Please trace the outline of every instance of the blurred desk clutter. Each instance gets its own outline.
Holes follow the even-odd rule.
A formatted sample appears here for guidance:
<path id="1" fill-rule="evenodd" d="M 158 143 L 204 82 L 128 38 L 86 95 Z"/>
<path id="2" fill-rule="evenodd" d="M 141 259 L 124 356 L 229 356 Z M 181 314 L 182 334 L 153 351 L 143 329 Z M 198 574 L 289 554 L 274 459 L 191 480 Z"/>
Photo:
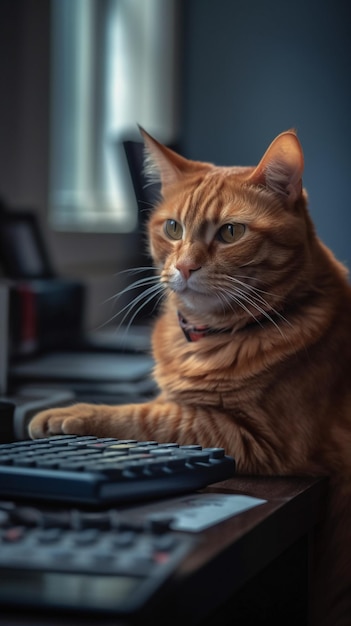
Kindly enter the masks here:
<path id="1" fill-rule="evenodd" d="M 150 398 L 156 391 L 151 375 L 153 360 L 150 354 L 150 328 L 148 324 L 133 325 L 129 328 L 102 329 L 95 332 L 86 332 L 84 328 L 84 310 L 86 303 L 86 287 L 82 282 L 61 277 L 54 271 L 47 248 L 34 212 L 7 208 L 2 202 L 0 206 L 0 285 L 0 344 L 1 348 L 0 369 L 0 400 L 12 402 L 15 406 L 15 438 L 22 438 L 25 434 L 27 422 L 34 413 L 42 408 L 70 403 L 75 399 L 117 404 L 131 400 L 136 401 Z"/>

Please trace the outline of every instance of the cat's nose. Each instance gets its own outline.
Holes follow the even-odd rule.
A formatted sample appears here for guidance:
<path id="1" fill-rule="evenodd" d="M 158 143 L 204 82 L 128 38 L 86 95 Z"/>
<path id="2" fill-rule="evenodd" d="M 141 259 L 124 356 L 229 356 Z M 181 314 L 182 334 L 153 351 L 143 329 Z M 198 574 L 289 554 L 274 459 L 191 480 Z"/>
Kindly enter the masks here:
<path id="1" fill-rule="evenodd" d="M 193 262 L 188 262 L 182 261 L 184 262 L 179 262 L 176 264 L 176 268 L 180 273 L 183 278 L 187 280 L 189 279 L 191 274 L 196 271 L 202 268 L 201 267 L 201 266 Z"/>

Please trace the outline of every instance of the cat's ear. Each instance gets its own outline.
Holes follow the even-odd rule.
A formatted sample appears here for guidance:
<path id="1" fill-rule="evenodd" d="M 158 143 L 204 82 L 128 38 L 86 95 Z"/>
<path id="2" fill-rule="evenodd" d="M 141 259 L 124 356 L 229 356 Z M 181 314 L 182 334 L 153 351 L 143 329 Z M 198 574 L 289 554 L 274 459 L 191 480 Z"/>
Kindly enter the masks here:
<path id="1" fill-rule="evenodd" d="M 139 129 L 144 141 L 145 149 L 145 153 L 144 170 L 147 177 L 151 182 L 160 182 L 163 188 L 178 182 L 181 177 L 191 169 L 192 163 L 169 148 L 160 143 L 139 126 Z"/>
<path id="2" fill-rule="evenodd" d="M 301 194 L 302 190 L 302 177 L 304 165 L 303 150 L 294 130 L 279 134 L 269 147 L 258 165 L 251 174 L 246 182 L 263 186 L 286 199 L 288 205 L 292 206 Z"/>

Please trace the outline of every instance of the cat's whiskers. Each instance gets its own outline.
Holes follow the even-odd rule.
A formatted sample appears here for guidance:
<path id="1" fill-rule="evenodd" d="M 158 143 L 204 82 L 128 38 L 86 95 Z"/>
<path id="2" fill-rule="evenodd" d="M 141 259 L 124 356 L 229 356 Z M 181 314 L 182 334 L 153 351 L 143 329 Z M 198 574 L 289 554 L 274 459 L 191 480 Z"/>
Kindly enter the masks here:
<path id="1" fill-rule="evenodd" d="M 246 267 L 253 264 L 257 264 L 257 259 L 254 258 L 252 259 L 246 263 L 240 265 L 240 268 Z"/>
<path id="2" fill-rule="evenodd" d="M 272 296 L 276 299 L 280 299 L 282 298 L 273 292 L 270 292 L 266 290 L 261 289 L 255 286 L 248 283 L 247 281 L 250 280 L 250 281 L 255 280 L 262 283 L 265 282 L 261 279 L 249 276 L 235 274 L 235 276 L 226 276 L 235 282 L 237 282 L 246 288 L 254 291 L 257 293 L 261 293 L 267 295 Z"/>
<path id="3" fill-rule="evenodd" d="M 259 305 L 255 299 L 247 294 L 241 289 L 237 289 L 236 291 L 239 295 L 239 301 L 243 300 L 258 311 L 258 312 L 272 323 L 278 330 L 282 337 L 284 337 L 284 334 L 281 329 L 279 325 L 266 310 Z"/>
<path id="4" fill-rule="evenodd" d="M 107 299 L 105 302 L 115 301 L 115 303 L 121 298 L 133 290 L 148 287 L 139 293 L 105 322 L 101 326 L 105 326 L 122 315 L 123 316 L 119 323 L 118 328 L 124 325 L 128 319 L 126 333 L 136 317 L 144 307 L 148 305 L 152 300 L 157 298 L 155 305 L 155 309 L 165 295 L 165 287 L 162 283 L 159 275 L 155 274 L 141 278 L 126 286 L 121 291 Z M 156 269 L 152 267 L 137 267 L 119 272 L 118 275 L 127 273 L 134 274 Z"/>
<path id="5" fill-rule="evenodd" d="M 262 326 L 262 316 L 276 327 L 282 336 L 284 335 L 276 319 L 272 315 L 290 325 L 288 320 L 265 299 L 262 294 L 276 298 L 275 294 L 247 283 L 248 277 L 243 275 L 230 276 L 224 274 L 220 285 L 217 284 L 214 291 L 220 303 L 224 314 L 229 308 L 234 311 L 234 304 L 242 309 L 258 324 Z M 169 287 L 169 276 L 163 271 L 159 274 L 148 275 L 138 279 L 124 287 L 121 291 L 107 299 L 106 302 L 112 301 L 116 302 L 121 298 L 134 290 L 145 288 L 111 317 L 103 326 L 120 317 L 119 328 L 127 323 L 127 331 L 141 310 L 155 299 L 155 309 L 165 296 Z M 139 274 L 143 272 L 155 271 L 154 267 L 144 266 L 121 271 L 118 275 L 133 274 Z"/>
<path id="6" fill-rule="evenodd" d="M 259 293 L 255 293 L 255 288 L 239 281 L 230 276 L 226 276 L 225 278 L 227 282 L 221 285 L 217 285 L 217 291 L 219 291 L 226 296 L 226 301 L 228 305 L 231 301 L 239 306 L 252 318 L 260 325 L 262 326 L 262 317 L 266 318 L 269 321 L 275 326 L 283 338 L 285 335 L 277 322 L 272 316 L 272 314 L 289 324 L 288 320 L 272 307 L 269 304 Z M 260 314 L 257 316 L 253 313 L 252 309 L 256 310 Z M 244 290 L 248 287 L 252 290 Z"/>
<path id="7" fill-rule="evenodd" d="M 105 300 L 105 303 L 107 303 L 114 300 L 114 302 L 130 291 L 137 288 L 145 286 L 150 283 L 155 283 L 159 281 L 159 277 L 155 276 L 151 276 L 149 277 L 145 277 L 138 280 L 129 285 L 128 285 L 119 292 L 110 297 Z"/>
<path id="8" fill-rule="evenodd" d="M 259 302 L 260 303 L 271 312 L 278 317 L 288 325 L 291 326 L 291 324 L 287 318 L 279 311 L 270 304 L 261 294 L 269 295 L 274 297 L 276 299 L 282 299 L 282 297 L 275 294 L 274 293 L 259 289 L 240 280 L 236 277 L 232 277 L 228 276 L 229 279 L 238 284 L 243 288 L 242 292 L 246 295 Z M 248 289 L 250 293 L 246 293 Z"/>
<path id="9" fill-rule="evenodd" d="M 118 271 L 114 276 L 118 277 L 124 274 L 135 274 L 148 271 L 154 271 L 158 267 L 148 265 L 150 266 L 142 266 L 127 268 L 123 270 Z M 162 269 L 163 268 L 158 268 L 160 269 Z"/>
<path id="10" fill-rule="evenodd" d="M 241 299 L 234 294 L 232 289 L 226 288 L 228 287 L 216 285 L 216 293 L 222 297 L 227 309 L 230 308 L 234 313 L 235 311 L 233 304 L 238 305 L 242 309 L 260 325 L 261 325 L 260 320 L 256 318 L 252 311 L 243 303 Z"/>
<path id="11" fill-rule="evenodd" d="M 225 293 L 220 289 L 216 288 L 214 292 L 221 305 L 223 310 L 223 314 L 226 314 L 229 306 L 233 311 L 233 307 L 231 302 L 227 298 Z"/>
<path id="12" fill-rule="evenodd" d="M 121 327 L 127 319 L 131 312 L 135 309 L 128 321 L 128 329 L 132 323 L 139 312 L 157 296 L 159 296 L 158 303 L 164 294 L 163 291 L 163 286 L 159 283 L 154 285 L 153 285 L 138 295 L 132 300 L 125 305 L 114 317 L 118 317 L 120 315 L 125 312 L 125 313 L 120 323 Z"/>

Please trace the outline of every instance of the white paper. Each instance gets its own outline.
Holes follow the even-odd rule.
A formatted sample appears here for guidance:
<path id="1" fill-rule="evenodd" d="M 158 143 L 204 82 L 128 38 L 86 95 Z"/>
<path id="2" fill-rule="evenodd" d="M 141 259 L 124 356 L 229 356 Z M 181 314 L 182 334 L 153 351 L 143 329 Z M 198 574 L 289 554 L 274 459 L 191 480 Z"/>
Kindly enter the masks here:
<path id="1" fill-rule="evenodd" d="M 164 506 L 162 514 L 153 514 L 151 519 L 173 518 L 171 525 L 172 530 L 176 530 L 192 532 L 199 532 L 226 519 L 239 514 L 249 509 L 260 505 L 266 503 L 266 500 L 256 498 L 242 495 L 210 494 L 196 494 L 183 497 Z"/>

